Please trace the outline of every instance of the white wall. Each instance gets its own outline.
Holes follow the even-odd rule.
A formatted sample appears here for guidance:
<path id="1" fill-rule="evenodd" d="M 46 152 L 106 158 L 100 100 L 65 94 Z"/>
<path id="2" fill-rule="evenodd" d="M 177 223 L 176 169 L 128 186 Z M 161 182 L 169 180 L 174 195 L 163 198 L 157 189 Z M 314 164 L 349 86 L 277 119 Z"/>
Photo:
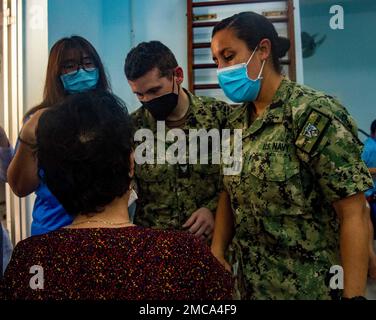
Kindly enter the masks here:
<path id="1" fill-rule="evenodd" d="M 135 106 L 134 101 L 134 96 L 126 80 L 124 72 L 124 64 L 126 55 L 130 50 L 132 45 L 131 36 L 131 1 L 117 0 L 103 0 L 102 5 L 102 25 L 101 40 L 102 38 L 101 49 L 103 52 L 103 59 L 108 71 L 112 86 L 113 92 L 122 98 L 127 104 L 129 109 L 133 110 Z"/>
<path id="2" fill-rule="evenodd" d="M 302 49 L 301 32 L 301 25 L 300 6 L 300 2 L 299 0 L 295 0 L 293 2 L 294 10 L 294 14 L 295 36 L 295 44 L 296 66 L 296 81 L 301 84 L 305 83 L 304 82 L 303 61 Z"/>
<path id="3" fill-rule="evenodd" d="M 376 118 L 376 111 L 374 95 L 376 91 L 376 68 L 375 57 L 376 45 L 374 33 L 376 29 L 376 2 L 372 0 L 328 0 L 324 1 L 316 0 L 300 0 L 300 7 L 302 15 L 302 30 L 311 34 L 319 33 L 318 40 L 324 35 L 328 36 L 323 45 L 317 48 L 315 55 L 309 58 L 304 59 L 304 78 L 306 84 L 329 94 L 337 96 L 357 121 L 359 127 L 368 132 L 372 121 Z M 343 5 L 345 22 L 343 30 L 332 30 L 328 22 L 332 16 L 329 12 L 331 5 Z"/>
<path id="4" fill-rule="evenodd" d="M 47 22 L 48 12 L 48 5 L 47 0 L 24 0 L 24 52 L 24 105 L 25 111 L 30 109 L 38 104 L 42 101 L 48 58 L 48 26 Z"/>
<path id="5" fill-rule="evenodd" d="M 102 17 L 102 0 L 48 0 L 48 19 L 49 41 L 49 48 L 51 48 L 56 41 L 64 37 L 68 37 L 74 35 L 79 35 L 88 39 L 99 52 L 101 54 L 103 54 L 101 43 Z"/>
<path id="6" fill-rule="evenodd" d="M 124 100 L 131 110 L 134 104 L 133 95 L 126 81 L 123 69 L 125 58 L 131 47 L 131 0 L 49 0 L 49 47 L 51 48 L 56 41 L 64 37 L 68 37 L 74 35 L 79 35 L 85 38 L 91 42 L 98 52 L 103 62 L 111 84 L 114 93 Z"/>
<path id="7" fill-rule="evenodd" d="M 134 42 L 135 45 L 145 41 L 159 40 L 172 50 L 176 57 L 180 66 L 185 70 L 187 80 L 188 57 L 187 56 L 188 49 L 187 44 L 187 1 L 183 0 L 132 0 L 132 7 Z"/>

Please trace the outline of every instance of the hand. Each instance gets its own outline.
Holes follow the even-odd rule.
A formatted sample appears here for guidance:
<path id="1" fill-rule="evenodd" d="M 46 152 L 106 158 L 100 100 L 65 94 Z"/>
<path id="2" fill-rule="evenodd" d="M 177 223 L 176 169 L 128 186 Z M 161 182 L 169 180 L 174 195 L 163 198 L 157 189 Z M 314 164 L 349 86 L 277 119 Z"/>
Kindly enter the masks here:
<path id="1" fill-rule="evenodd" d="M 7 148 L 11 145 L 9 145 L 9 141 L 5 132 L 3 128 L 0 125 L 0 147 L 3 148 Z"/>
<path id="2" fill-rule="evenodd" d="M 193 234 L 197 237 L 203 240 L 210 239 L 212 238 L 214 227 L 214 218 L 212 213 L 209 209 L 205 208 L 201 208 L 191 215 L 191 216 L 183 226 L 183 228 L 189 228 L 189 232 Z"/>
<path id="3" fill-rule="evenodd" d="M 32 145 L 36 144 L 36 131 L 37 127 L 40 117 L 47 109 L 45 108 L 40 110 L 39 110 L 33 114 L 30 118 L 23 126 L 20 133 L 20 138 L 27 143 Z"/>

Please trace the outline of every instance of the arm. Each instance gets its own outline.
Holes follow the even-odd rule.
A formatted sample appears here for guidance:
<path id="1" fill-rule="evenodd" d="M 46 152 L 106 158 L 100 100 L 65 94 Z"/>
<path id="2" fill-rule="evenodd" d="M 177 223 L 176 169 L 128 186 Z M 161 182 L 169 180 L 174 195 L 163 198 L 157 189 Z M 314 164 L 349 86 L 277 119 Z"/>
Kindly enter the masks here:
<path id="1" fill-rule="evenodd" d="M 7 176 L 8 174 L 8 183 L 15 194 L 20 197 L 24 197 L 27 196 L 36 190 L 39 184 L 38 171 L 38 164 L 33 148 L 36 144 L 36 130 L 39 119 L 44 110 L 37 111 L 24 125 L 20 134 L 20 143 L 17 149 L 14 157 L 8 169 Z"/>
<path id="2" fill-rule="evenodd" d="M 376 174 L 376 168 L 373 168 L 372 166 L 374 155 L 374 154 L 373 150 L 369 147 L 366 144 L 363 150 L 362 154 L 362 158 L 365 163 L 369 169 L 370 173 L 374 178 Z"/>
<path id="3" fill-rule="evenodd" d="M 225 259 L 225 252 L 234 235 L 234 226 L 232 209 L 231 208 L 229 195 L 225 192 L 222 192 L 220 196 L 217 210 L 216 215 L 213 240 L 211 247 L 212 254 L 215 256 L 228 271 L 231 271 L 231 268 Z"/>
<path id="4" fill-rule="evenodd" d="M 372 176 L 375 177 L 376 175 L 376 168 L 369 168 L 369 170 Z"/>
<path id="5" fill-rule="evenodd" d="M 367 205 L 367 210 L 369 233 L 369 250 L 368 248 L 369 254 L 369 261 L 368 265 L 369 265 L 368 271 L 368 275 L 371 280 L 376 280 L 376 255 L 374 245 L 374 228 L 373 223 L 371 217 L 371 209 L 369 205 Z"/>
<path id="6" fill-rule="evenodd" d="M 344 291 L 343 296 L 349 298 L 356 296 L 364 296 L 366 288 L 369 255 L 368 254 L 368 220 L 366 204 L 366 200 L 363 193 L 358 194 L 338 201 L 333 204 L 340 221 L 340 249 L 342 261 L 342 266 L 344 270 Z"/>
<path id="7" fill-rule="evenodd" d="M 189 232 L 202 239 L 203 240 L 209 240 L 212 238 L 214 227 L 214 222 L 215 218 L 214 213 L 217 207 L 220 190 L 222 190 L 222 185 L 221 181 L 220 169 L 219 165 L 214 165 L 212 166 L 207 166 L 206 170 L 201 173 L 205 176 L 206 183 L 212 183 L 215 188 L 215 194 L 209 193 L 204 201 L 199 201 L 201 202 L 197 204 L 201 207 L 193 213 L 183 226 L 183 228 L 189 228 Z M 211 169 L 210 174 L 207 170 Z M 201 183 L 198 180 L 197 183 Z M 206 192 L 201 190 L 200 192 Z"/>
<path id="8" fill-rule="evenodd" d="M 31 147 L 22 143 L 21 143 L 8 169 L 7 175 L 9 184 L 13 192 L 19 197 L 26 197 L 38 188 L 39 182 L 37 165 L 37 161 Z"/>
<path id="9" fill-rule="evenodd" d="M 344 269 L 344 297 L 350 297 L 364 295 L 366 281 L 368 261 L 368 222 L 366 201 L 363 193 L 372 187 L 373 183 L 369 171 L 361 157 L 363 146 L 357 136 L 357 130 L 355 122 L 345 109 L 334 100 L 328 97 L 318 99 L 313 105 L 310 114 L 302 126 L 303 130 L 296 143 L 306 155 L 307 162 L 301 154 L 300 158 L 309 165 L 325 199 L 332 204 L 338 217 L 340 230 L 339 238 L 341 258 L 341 262 Z M 318 130 L 319 134 L 315 136 L 308 135 L 306 130 L 314 118 L 317 118 L 318 126 L 325 129 Z"/>

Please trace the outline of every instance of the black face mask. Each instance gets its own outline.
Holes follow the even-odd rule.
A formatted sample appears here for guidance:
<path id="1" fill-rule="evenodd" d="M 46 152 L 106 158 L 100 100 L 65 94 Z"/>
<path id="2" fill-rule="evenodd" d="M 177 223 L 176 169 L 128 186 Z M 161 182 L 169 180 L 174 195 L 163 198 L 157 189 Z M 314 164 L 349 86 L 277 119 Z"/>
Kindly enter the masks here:
<path id="1" fill-rule="evenodd" d="M 179 95 L 174 93 L 175 83 L 174 81 L 174 83 L 172 93 L 167 94 L 154 99 L 147 102 L 142 102 L 143 106 L 148 110 L 157 121 L 166 121 L 168 117 L 176 108 L 178 103 Z"/>

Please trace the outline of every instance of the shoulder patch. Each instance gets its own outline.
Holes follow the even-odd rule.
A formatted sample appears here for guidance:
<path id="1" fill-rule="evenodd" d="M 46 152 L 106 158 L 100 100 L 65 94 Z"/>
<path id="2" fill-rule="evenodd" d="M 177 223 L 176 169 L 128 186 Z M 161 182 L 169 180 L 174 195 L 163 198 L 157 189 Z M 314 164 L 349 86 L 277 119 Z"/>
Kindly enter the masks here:
<path id="1" fill-rule="evenodd" d="M 312 109 L 303 125 L 301 130 L 294 144 L 302 151 L 310 155 L 314 152 L 317 146 L 323 138 L 327 129 L 331 122 L 331 118 L 327 115 L 321 112 L 316 109 Z"/>

